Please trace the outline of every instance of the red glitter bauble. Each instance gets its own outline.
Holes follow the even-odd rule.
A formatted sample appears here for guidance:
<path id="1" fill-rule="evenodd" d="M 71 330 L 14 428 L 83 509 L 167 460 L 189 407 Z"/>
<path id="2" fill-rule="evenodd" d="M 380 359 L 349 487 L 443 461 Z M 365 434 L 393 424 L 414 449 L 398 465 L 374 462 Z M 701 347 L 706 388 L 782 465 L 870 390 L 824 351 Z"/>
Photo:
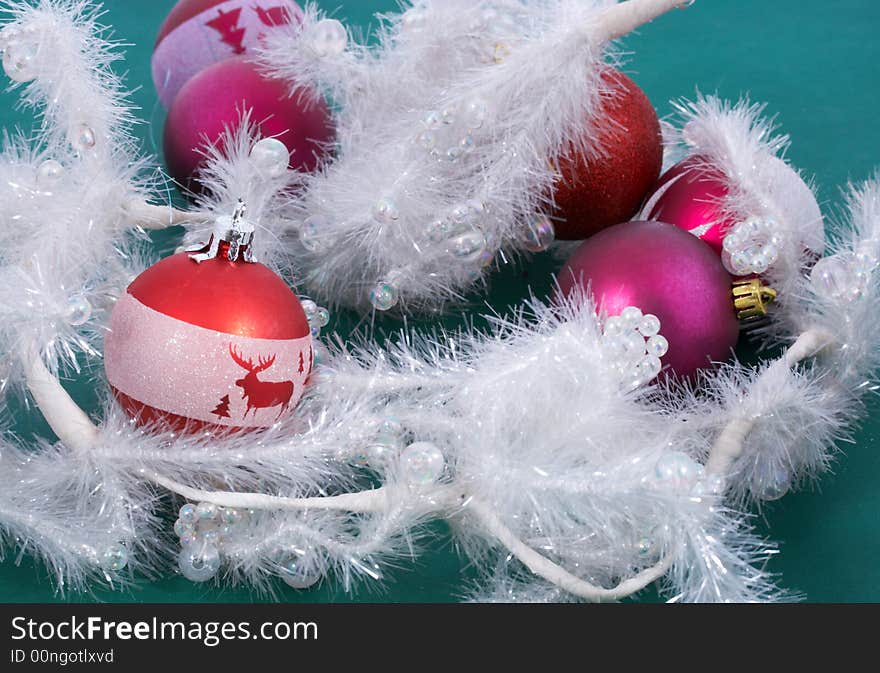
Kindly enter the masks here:
<path id="1" fill-rule="evenodd" d="M 581 240 L 609 226 L 629 220 L 636 212 L 661 172 L 663 155 L 661 129 L 656 112 L 646 95 L 630 78 L 616 70 L 608 69 L 601 76 L 615 94 L 604 104 L 599 143 L 604 150 L 603 156 L 590 159 L 578 153 L 561 158 L 559 164 L 561 176 L 555 186 L 553 197 L 558 208 L 553 215 L 557 238 L 561 240 Z"/>
<path id="2" fill-rule="evenodd" d="M 128 288 L 114 309 L 105 343 L 105 367 L 109 383 L 124 410 L 141 425 L 154 424 L 173 430 L 202 430 L 207 426 L 231 429 L 268 427 L 295 407 L 311 370 L 313 352 L 309 323 L 296 295 L 276 274 L 262 264 L 217 258 L 197 263 L 185 252 L 166 258 L 144 272 Z"/>
<path id="3" fill-rule="evenodd" d="M 258 124 L 262 137 L 274 137 L 283 142 L 291 153 L 290 168 L 308 171 L 314 170 L 325 153 L 332 134 L 329 110 L 322 100 L 306 100 L 307 97 L 289 96 L 291 83 L 263 76 L 254 64 L 242 57 L 229 59 L 210 66 L 189 80 L 174 100 L 167 117 L 164 134 L 164 148 L 166 164 L 171 176 L 188 188 L 196 187 L 193 179 L 205 159 L 202 153 L 205 143 L 219 143 L 227 130 L 240 126 L 242 110 L 251 110 L 251 123 Z"/>

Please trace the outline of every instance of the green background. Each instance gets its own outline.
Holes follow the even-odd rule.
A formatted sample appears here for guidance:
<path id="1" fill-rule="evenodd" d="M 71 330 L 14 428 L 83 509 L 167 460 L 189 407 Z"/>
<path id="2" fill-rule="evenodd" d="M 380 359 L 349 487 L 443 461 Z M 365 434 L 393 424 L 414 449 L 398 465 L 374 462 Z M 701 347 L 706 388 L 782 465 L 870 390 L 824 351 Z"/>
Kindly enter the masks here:
<path id="1" fill-rule="evenodd" d="M 880 56 L 876 33 L 880 26 L 880 4 L 869 0 L 778 0 L 701 0 L 685 11 L 673 11 L 624 41 L 629 55 L 625 70 L 645 89 L 663 117 L 671 112 L 670 99 L 693 96 L 696 90 L 734 99 L 743 94 L 768 104 L 768 111 L 793 139 L 789 159 L 815 180 L 824 211 L 834 219 L 839 212 L 840 186 L 870 177 L 880 156 L 878 63 Z M 760 530 L 780 543 L 782 553 L 770 564 L 786 588 L 803 592 L 809 601 L 880 601 L 880 490 L 880 458 L 876 452 L 880 422 L 873 419 L 880 405 L 872 398 L 866 421 L 820 484 L 767 506 L 755 519 Z M 307 593 L 278 588 L 285 601 L 452 601 L 474 578 L 465 561 L 455 554 L 442 523 L 436 525 L 436 537 L 428 550 L 404 569 L 390 573 L 381 588 L 363 588 L 349 596 L 330 583 Z M 114 27 L 115 38 L 132 44 L 119 70 L 126 73 L 142 118 L 149 123 L 137 127 L 146 153 L 159 153 L 164 115 L 152 90 L 149 62 L 155 33 L 174 0 L 107 0 L 104 22 Z M 25 557 L 18 566 L 12 553 L 0 565 L 0 602 L 83 600 L 163 602 L 255 601 L 260 598 L 245 590 L 224 590 L 196 585 L 175 576 L 118 593 L 101 591 L 93 596 L 56 596 L 45 570 Z M 552 262 L 543 258 L 526 269 L 507 270 L 488 301 L 502 310 L 522 298 L 530 286 L 540 295 L 548 291 Z M 394 0 L 327 0 L 316 3 L 352 25 L 370 26 L 374 12 L 395 10 Z M 15 109 L 15 96 L 0 96 L 0 126 L 31 126 L 27 114 Z M 20 414 L 18 430 L 26 433 L 45 432 L 45 426 Z M 87 383 L 73 386 L 74 395 L 87 404 L 92 397 Z M 343 334 L 352 317 L 336 317 L 335 327 Z M 156 247 L 161 251 L 174 244 L 166 236 Z M 641 598 L 656 600 L 650 591 Z"/>

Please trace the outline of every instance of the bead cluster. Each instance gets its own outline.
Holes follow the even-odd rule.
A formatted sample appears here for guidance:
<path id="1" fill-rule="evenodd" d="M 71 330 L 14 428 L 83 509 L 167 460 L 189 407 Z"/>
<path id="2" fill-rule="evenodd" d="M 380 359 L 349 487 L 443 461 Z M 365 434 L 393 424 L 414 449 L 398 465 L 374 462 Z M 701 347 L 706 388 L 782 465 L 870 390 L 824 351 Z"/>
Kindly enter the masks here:
<path id="1" fill-rule="evenodd" d="M 655 465 L 654 478 L 657 483 L 677 493 L 700 497 L 722 494 L 726 486 L 722 476 L 712 474 L 707 476 L 704 466 L 692 459 L 688 454 L 677 451 L 671 451 L 663 455 Z"/>
<path id="2" fill-rule="evenodd" d="M 630 306 L 625 308 L 618 316 L 611 316 L 606 319 L 603 329 L 602 346 L 605 354 L 623 377 L 627 388 L 635 389 L 650 382 L 660 373 L 662 367 L 661 358 L 668 352 L 669 342 L 659 333 L 661 327 L 659 319 L 651 314 L 643 314 L 639 308 Z"/>
<path id="3" fill-rule="evenodd" d="M 741 276 L 765 273 L 778 259 L 782 240 L 775 231 L 778 227 L 772 219 L 751 219 L 735 225 L 724 235 L 722 261 L 727 270 L 734 275 Z"/>
<path id="4" fill-rule="evenodd" d="M 178 565 L 182 574 L 188 579 L 195 582 L 205 582 L 216 576 L 221 564 L 219 546 L 222 542 L 239 533 L 247 527 L 248 513 L 242 510 L 219 507 L 210 503 L 201 503 L 195 505 L 187 503 L 179 511 L 179 518 L 175 521 L 174 530 L 180 541 L 181 549 L 178 558 Z"/>
<path id="5" fill-rule="evenodd" d="M 878 245 L 872 241 L 866 241 L 861 243 L 854 252 L 843 252 L 820 259 L 814 266 L 811 272 L 811 285 L 818 296 L 831 301 L 848 303 L 860 299 L 869 286 L 870 280 L 880 261 L 877 253 Z"/>
<path id="6" fill-rule="evenodd" d="M 309 323 L 312 337 L 316 339 L 320 337 L 323 328 L 329 324 L 330 320 L 330 312 L 325 307 L 320 307 L 313 301 L 309 299 L 301 299 L 301 305 Z"/>
<path id="7" fill-rule="evenodd" d="M 421 121 L 420 128 L 415 138 L 416 144 L 437 160 L 442 161 L 456 162 L 464 155 L 472 151 L 476 145 L 473 133 L 483 127 L 489 114 L 488 104 L 482 99 L 474 98 L 462 104 L 452 104 L 441 110 L 432 110 L 425 114 Z"/>
<path id="8" fill-rule="evenodd" d="M 224 543 L 247 537 L 254 511 L 224 507 L 205 502 L 196 505 L 188 503 L 181 507 L 178 518 L 174 525 L 174 530 L 180 541 L 181 549 L 178 555 L 178 566 L 184 577 L 194 582 L 206 582 L 214 578 L 219 572 L 222 562 L 221 550 Z M 297 547 L 279 553 L 277 565 L 279 577 L 290 586 L 297 589 L 306 589 L 317 583 L 321 578 L 315 553 L 310 547 L 304 548 Z M 111 559 L 116 563 L 122 563 L 115 549 Z"/>
<path id="9" fill-rule="evenodd" d="M 356 435 L 351 438 L 354 451 L 343 451 L 339 458 L 359 466 L 366 466 L 378 469 L 384 467 L 392 461 L 397 459 L 404 446 L 405 430 L 399 422 L 392 418 L 387 418 L 369 427 L 359 430 Z"/>

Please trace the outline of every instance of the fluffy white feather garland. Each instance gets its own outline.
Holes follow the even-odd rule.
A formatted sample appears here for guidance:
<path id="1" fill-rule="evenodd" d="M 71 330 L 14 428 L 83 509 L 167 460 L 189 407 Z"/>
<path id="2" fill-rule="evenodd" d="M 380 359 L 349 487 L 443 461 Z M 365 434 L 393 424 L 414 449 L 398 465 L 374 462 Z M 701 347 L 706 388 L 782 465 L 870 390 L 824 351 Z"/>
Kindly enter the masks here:
<path id="1" fill-rule="evenodd" d="M 705 375 L 698 392 L 637 384 L 613 362 L 603 340 L 603 322 L 588 296 L 550 307 L 534 301 L 510 318 L 495 317 L 491 333 L 404 335 L 389 344 L 331 344 L 296 415 L 262 433 L 223 438 L 170 435 L 135 429 L 109 398 L 98 425 L 76 407 L 54 376 L 58 364 L 93 354 L 106 317 L 96 310 L 84 322 L 57 317 L 74 291 L 94 307 L 121 290 L 139 265 L 124 245 L 129 226 L 155 227 L 186 221 L 188 215 L 146 204 L 130 163 L 127 121 L 116 80 L 104 71 L 110 48 L 95 37 L 94 14 L 81 2 L 44 0 L 35 6 L 16 5 L 14 28 L 3 30 L 4 49 L 16 74 L 35 78 L 26 90 L 37 103 L 64 99 L 42 50 L 49 44 L 65 44 L 64 76 L 97 114 L 85 123 L 95 132 L 95 146 L 82 146 L 79 110 L 52 106 L 35 149 L 15 140 L 0 163 L 20 215 L 2 222 L 3 271 L 18 292 L 44 277 L 27 306 L 13 290 L 0 295 L 4 352 L 22 355 L 22 365 L 3 378 L 25 383 L 60 440 L 56 445 L 0 439 L 0 518 L 5 548 L 42 556 L 62 588 L 86 589 L 98 580 L 116 584 L 166 571 L 175 558 L 184 574 L 199 581 L 217 578 L 272 592 L 278 577 L 299 588 L 328 576 L 349 588 L 356 580 L 381 580 L 383 567 L 414 558 L 427 521 L 449 519 L 461 548 L 486 577 L 472 597 L 477 600 L 618 600 L 659 579 L 669 599 L 688 601 L 748 601 L 786 598 L 762 568 L 774 548 L 751 533 L 746 503 L 780 496 L 790 487 L 821 472 L 860 410 L 860 395 L 873 388 L 878 364 L 880 179 L 851 189 L 850 219 L 838 244 L 811 271 L 798 245 L 783 246 L 777 272 L 787 294 L 772 322 L 787 352 L 753 369 L 735 362 Z M 231 139 L 230 154 L 212 153 L 208 174 L 215 193 L 198 219 L 227 208 L 243 194 L 269 231 L 284 232 L 293 207 L 283 196 L 294 177 L 265 178 L 250 151 L 257 139 L 247 130 Z M 782 143 L 768 139 L 756 108 L 704 99 L 691 106 L 687 117 L 702 129 L 698 147 L 735 167 L 763 153 L 775 156 Z M 804 194 L 754 204 L 752 194 L 776 196 L 774 174 L 734 170 L 738 213 L 769 205 L 796 239 L 813 226 Z M 520 6 L 534 18 L 526 43 L 563 17 L 587 20 L 609 3 L 497 3 L 502 14 Z M 370 54 L 339 54 L 337 82 L 373 87 Z M 172 535 L 166 512 L 168 490 L 200 506 L 184 506 Z M 37 187 L 50 156 L 67 169 L 50 191 Z M 455 294 L 446 279 L 408 302 L 429 304 Z M 431 43 L 398 33 L 393 40 L 408 41 L 413 65 L 430 56 L 417 50 Z M 314 195 L 334 180 L 330 165 L 305 191 Z M 570 138 L 561 126 L 534 141 L 550 145 Z M 418 29 L 419 13 L 394 21 L 395 30 Z M 460 176 L 462 194 L 469 195 L 479 173 Z M 490 82 L 503 94 L 511 78 Z M 385 260 L 406 265 L 408 251 Z M 561 109 L 582 113 L 583 99 Z M 591 63 L 582 61 L 575 74 L 584 77 Z M 365 96 L 363 105 L 391 104 Z M 447 37 L 462 39 L 454 22 Z M 342 86 L 335 95 L 358 97 Z"/>
<path id="2" fill-rule="evenodd" d="M 599 157 L 605 149 L 598 143 L 600 100 L 613 94 L 599 76 L 614 57 L 609 41 L 681 3 L 667 0 L 644 2 L 634 9 L 605 0 L 425 0 L 406 4 L 403 13 L 387 17 L 377 47 L 347 46 L 344 27 L 309 8 L 302 27 L 274 36 L 262 57 L 269 71 L 291 83 L 293 93 L 305 97 L 326 90 L 335 104 L 338 141 L 337 159 L 306 180 L 302 196 L 291 199 L 293 253 L 308 291 L 331 304 L 381 310 L 397 307 L 407 312 L 437 309 L 482 283 L 496 260 L 503 262 L 528 250 L 545 249 L 552 241 L 552 228 L 541 214 L 550 208 L 558 158 L 570 152 Z"/>

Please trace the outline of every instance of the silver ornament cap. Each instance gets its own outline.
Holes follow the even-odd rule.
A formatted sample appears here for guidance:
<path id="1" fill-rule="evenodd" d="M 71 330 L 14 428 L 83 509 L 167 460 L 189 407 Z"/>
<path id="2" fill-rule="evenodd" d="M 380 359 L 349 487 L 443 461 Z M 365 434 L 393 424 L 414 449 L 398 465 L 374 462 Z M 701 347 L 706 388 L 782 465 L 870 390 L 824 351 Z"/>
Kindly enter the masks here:
<path id="1" fill-rule="evenodd" d="M 240 198 L 232 215 L 222 215 L 215 220 L 214 228 L 210 241 L 205 244 L 199 244 L 186 249 L 194 263 L 199 263 L 219 257 L 233 262 L 240 261 L 251 263 L 256 261 L 253 252 L 253 244 L 255 233 L 255 226 L 246 219 L 246 203 Z"/>

